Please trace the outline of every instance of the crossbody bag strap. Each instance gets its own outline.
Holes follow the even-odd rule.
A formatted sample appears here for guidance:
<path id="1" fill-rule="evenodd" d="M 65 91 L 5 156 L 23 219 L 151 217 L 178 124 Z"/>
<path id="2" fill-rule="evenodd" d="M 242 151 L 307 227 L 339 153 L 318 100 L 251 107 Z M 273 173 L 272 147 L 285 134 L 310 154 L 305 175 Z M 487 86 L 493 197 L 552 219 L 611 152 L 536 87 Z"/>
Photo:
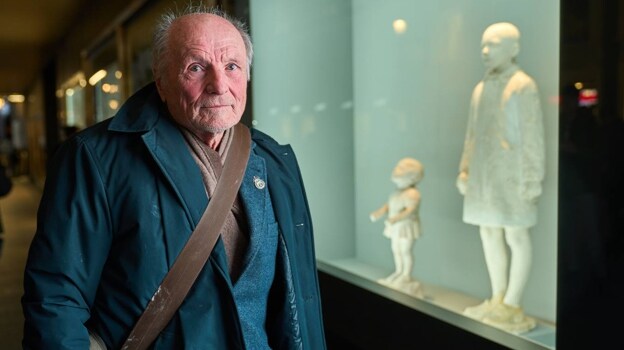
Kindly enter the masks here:
<path id="1" fill-rule="evenodd" d="M 251 140 L 249 129 L 240 123 L 233 128 L 233 137 L 221 175 L 218 179 L 214 193 L 203 215 L 194 231 L 139 319 L 122 347 L 123 350 L 147 349 L 169 322 L 185 298 L 208 259 L 213 249 L 226 218 L 226 214 L 230 211 L 241 184 L 249 156 Z"/>

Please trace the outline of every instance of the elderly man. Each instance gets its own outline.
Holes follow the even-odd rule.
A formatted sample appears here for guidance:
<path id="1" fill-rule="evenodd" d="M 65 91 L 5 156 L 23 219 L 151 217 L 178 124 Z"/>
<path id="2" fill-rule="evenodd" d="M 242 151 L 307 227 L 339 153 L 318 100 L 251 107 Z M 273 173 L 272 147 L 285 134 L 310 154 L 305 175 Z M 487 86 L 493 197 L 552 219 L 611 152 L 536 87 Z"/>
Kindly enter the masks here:
<path id="1" fill-rule="evenodd" d="M 239 122 L 246 105 L 246 91 L 252 57 L 251 41 L 243 25 L 216 10 L 192 6 L 178 14 L 165 14 L 155 33 L 153 70 L 155 81 L 132 96 L 115 117 L 82 131 L 63 144 L 52 162 L 38 214 L 38 227 L 30 251 L 25 273 L 23 305 L 25 320 L 24 349 L 89 348 L 90 336 L 109 349 L 120 348 L 196 226 L 209 200 L 219 174 L 213 162 L 226 162 L 233 126 Z M 156 349 L 251 349 L 288 348 L 325 349 L 310 215 L 297 163 L 290 147 L 279 145 L 266 135 L 252 129 L 251 151 L 238 194 L 212 253 L 177 312 L 152 345 Z"/>
<path id="2" fill-rule="evenodd" d="M 515 62 L 519 49 L 519 31 L 512 23 L 500 22 L 487 27 L 482 37 L 482 58 L 487 70 L 484 79 L 475 87 L 472 97 L 468 125 L 457 185 L 464 198 L 463 222 L 479 226 L 486 263 L 491 281 L 492 297 L 481 304 L 464 310 L 466 315 L 511 332 L 523 332 L 535 327 L 535 320 L 525 316 L 520 305 L 521 297 L 530 272 L 531 260 L 531 246 L 529 228 L 536 224 L 537 216 L 536 202 L 542 191 L 541 183 L 544 175 L 544 142 L 542 116 L 537 87 L 533 79 L 520 69 Z M 511 258 L 508 262 L 505 242 L 510 246 Z"/>

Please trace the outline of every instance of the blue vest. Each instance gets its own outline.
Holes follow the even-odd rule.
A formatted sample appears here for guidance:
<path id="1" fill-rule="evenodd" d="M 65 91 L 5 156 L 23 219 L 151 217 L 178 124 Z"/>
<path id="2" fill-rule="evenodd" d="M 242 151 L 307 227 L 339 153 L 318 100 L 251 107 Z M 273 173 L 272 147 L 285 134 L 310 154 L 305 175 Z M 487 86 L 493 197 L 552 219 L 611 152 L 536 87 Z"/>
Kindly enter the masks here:
<path id="1" fill-rule="evenodd" d="M 240 321 L 245 344 L 248 349 L 270 349 L 265 325 L 267 321 L 269 293 L 275 277 L 278 235 L 278 229 L 266 181 L 266 166 L 264 160 L 252 153 L 250 157 L 244 181 L 240 190 L 241 199 L 244 205 L 249 225 L 249 242 L 239 277 L 233 285 L 232 290 Z"/>

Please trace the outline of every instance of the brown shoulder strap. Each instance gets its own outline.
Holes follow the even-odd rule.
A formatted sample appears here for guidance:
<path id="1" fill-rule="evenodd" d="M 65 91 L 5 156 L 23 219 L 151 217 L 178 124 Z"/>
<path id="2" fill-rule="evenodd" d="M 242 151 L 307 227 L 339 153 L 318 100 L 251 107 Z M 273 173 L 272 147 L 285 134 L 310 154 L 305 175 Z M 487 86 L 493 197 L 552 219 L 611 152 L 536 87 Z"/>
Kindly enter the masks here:
<path id="1" fill-rule="evenodd" d="M 238 192 L 245 170 L 249 156 L 251 139 L 249 129 L 240 123 L 233 128 L 233 139 L 221 175 L 218 180 L 214 193 L 203 215 L 194 231 L 134 327 L 121 349 L 127 350 L 134 349 L 146 349 L 166 326 L 181 304 L 207 261 L 213 249 L 225 220 L 227 213 L 231 208 Z"/>

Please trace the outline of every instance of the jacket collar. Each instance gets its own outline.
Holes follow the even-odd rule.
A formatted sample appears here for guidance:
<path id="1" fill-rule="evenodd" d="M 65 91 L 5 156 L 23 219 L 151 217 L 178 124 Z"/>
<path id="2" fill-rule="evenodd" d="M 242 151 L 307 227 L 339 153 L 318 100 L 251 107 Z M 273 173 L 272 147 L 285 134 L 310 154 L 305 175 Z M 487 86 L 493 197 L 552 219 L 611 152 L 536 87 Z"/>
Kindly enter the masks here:
<path id="1" fill-rule="evenodd" d="M 113 119 L 109 125 L 108 129 L 112 131 L 123 132 L 144 132 L 153 128 L 159 118 L 159 114 L 166 111 L 166 106 L 161 100 L 154 82 L 147 85 L 131 96 L 123 105 L 120 110 Z"/>
<path id="2" fill-rule="evenodd" d="M 152 82 L 135 93 L 125 102 L 120 110 L 110 122 L 107 130 L 125 133 L 138 133 L 164 177 L 165 181 L 170 183 L 178 199 L 185 209 L 189 218 L 194 225 L 199 221 L 207 202 L 203 184 L 201 180 L 201 174 L 190 153 L 178 126 L 170 116 L 165 104 L 161 100 L 154 82 Z"/>
<path id="3" fill-rule="evenodd" d="M 198 192 L 196 188 L 203 188 L 199 171 L 189 152 L 178 126 L 170 116 L 165 104 L 161 100 L 154 82 L 145 86 L 130 97 L 111 121 L 108 128 L 111 131 L 133 133 L 143 133 L 142 138 L 159 166 L 166 177 L 178 191 L 180 198 L 190 210 L 190 215 L 194 220 L 198 220 L 202 213 L 205 206 L 205 199 L 198 201 L 196 197 L 206 197 L 202 190 Z M 188 181 L 189 174 L 197 175 L 193 181 Z M 256 145 L 252 140 L 251 146 L 252 152 Z M 198 206 L 190 203 L 203 203 Z"/>

